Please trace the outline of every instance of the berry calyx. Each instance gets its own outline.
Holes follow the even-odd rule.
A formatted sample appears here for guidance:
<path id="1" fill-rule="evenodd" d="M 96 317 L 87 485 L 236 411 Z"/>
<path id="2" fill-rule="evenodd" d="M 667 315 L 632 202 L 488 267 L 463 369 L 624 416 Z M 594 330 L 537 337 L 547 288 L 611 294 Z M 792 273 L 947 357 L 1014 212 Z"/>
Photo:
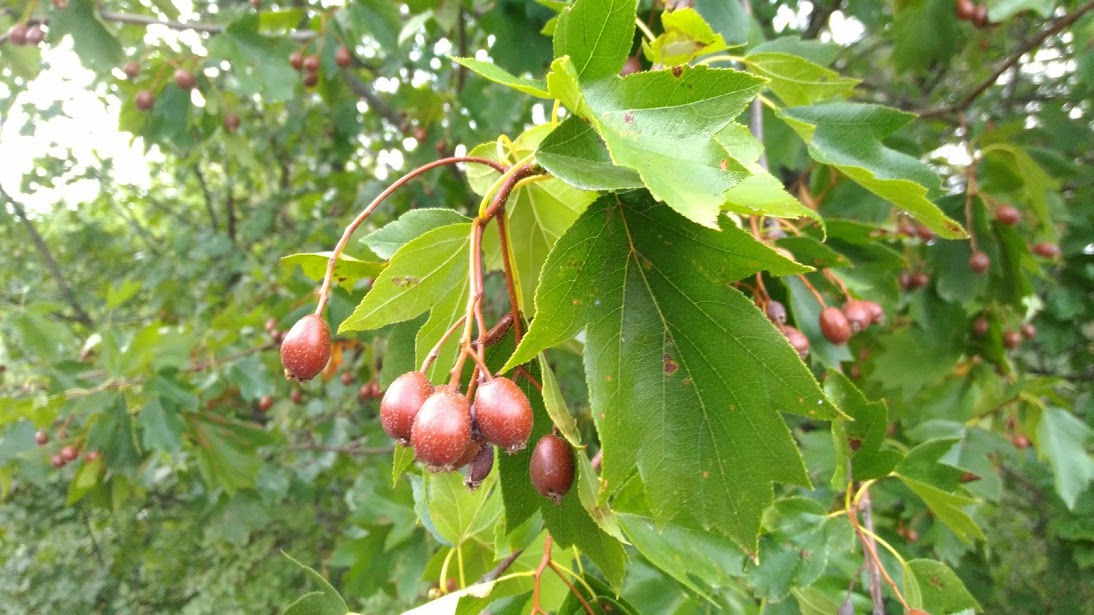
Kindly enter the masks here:
<path id="1" fill-rule="evenodd" d="M 870 312 L 864 302 L 852 299 L 845 302 L 841 310 L 851 328 L 852 333 L 856 333 L 865 329 L 872 323 L 872 317 Z"/>
<path id="2" fill-rule="evenodd" d="M 410 441 L 415 418 L 427 399 L 433 394 L 434 388 L 422 372 L 412 371 L 398 377 L 389 386 L 380 403 L 379 417 L 384 431 L 392 438 L 404 444 Z"/>
<path id="3" fill-rule="evenodd" d="M 197 83 L 194 75 L 190 72 L 181 68 L 175 71 L 173 78 L 176 86 L 184 90 L 191 90 L 195 88 Z"/>
<path id="4" fill-rule="evenodd" d="M 850 338 L 852 334 L 852 330 L 851 325 L 846 317 L 840 309 L 833 307 L 828 307 L 821 311 L 819 318 L 819 324 L 824 337 L 834 344 L 840 345 L 846 343 Z"/>
<path id="5" fill-rule="evenodd" d="M 13 44 L 18 46 L 25 45 L 27 41 L 28 26 L 26 24 L 19 23 L 12 25 L 8 32 L 9 37 L 9 41 Z"/>
<path id="6" fill-rule="evenodd" d="M 38 446 L 43 446 L 49 442 L 49 436 L 47 432 L 40 430 L 35 433 L 35 441 Z"/>
<path id="7" fill-rule="evenodd" d="M 978 274 L 985 274 L 990 267 L 990 257 L 985 252 L 977 250 L 972 253 L 969 259 L 969 266 L 972 271 Z"/>
<path id="8" fill-rule="evenodd" d="M 335 51 L 334 58 L 336 64 L 342 68 L 348 68 L 352 63 L 353 57 L 349 49 L 345 46 L 341 46 Z"/>
<path id="9" fill-rule="evenodd" d="M 226 115 L 223 122 L 226 130 L 230 133 L 236 133 L 241 125 L 241 120 L 239 116 L 233 113 L 231 113 Z"/>
<path id="10" fill-rule="evenodd" d="M 147 111 L 151 109 L 154 103 L 154 96 L 150 90 L 140 90 L 135 97 L 135 104 L 138 109 L 142 111 Z"/>
<path id="11" fill-rule="evenodd" d="M 258 403 L 259 410 L 264 413 L 268 411 L 274 404 L 274 400 L 272 396 L 267 395 L 261 397 Z"/>
<path id="12" fill-rule="evenodd" d="M 786 337 L 790 344 L 803 360 L 809 355 L 809 341 L 807 337 L 797 329 L 791 326 L 783 326 L 780 329 L 784 336 Z"/>
<path id="13" fill-rule="evenodd" d="M 979 337 L 983 337 L 987 335 L 990 327 L 990 323 L 986 316 L 979 316 L 973 323 L 972 329 L 974 334 Z"/>
<path id="14" fill-rule="evenodd" d="M 320 62 L 318 55 L 313 55 L 306 56 L 303 60 L 302 65 L 304 70 L 310 73 L 315 73 L 319 70 Z"/>
<path id="15" fill-rule="evenodd" d="M 533 425 L 533 413 L 529 400 L 522 390 L 509 378 L 497 377 L 480 385 L 476 393 L 474 406 L 476 423 L 485 439 L 512 454 L 524 448 L 531 433 Z"/>
<path id="16" fill-rule="evenodd" d="M 1021 323 L 1020 330 L 1021 334 L 1024 338 L 1028 340 L 1032 340 L 1036 335 L 1036 328 L 1033 324 L 1028 322 Z"/>
<path id="17" fill-rule="evenodd" d="M 325 320 L 315 314 L 308 314 L 295 323 L 282 339 L 280 354 L 286 377 L 293 380 L 304 381 L 312 379 L 323 370 L 331 356 L 331 345 L 330 330 Z"/>
<path id="18" fill-rule="evenodd" d="M 957 0 L 955 4 L 955 12 L 958 19 L 963 20 L 972 20 L 976 11 L 976 6 L 972 0 Z"/>
<path id="19" fill-rule="evenodd" d="M 995 219 L 1002 224 L 1011 225 L 1015 225 L 1020 221 L 1021 217 L 1020 211 L 1012 205 L 1004 204 L 999 207 L 995 212 Z"/>
<path id="20" fill-rule="evenodd" d="M 492 469 L 494 461 L 494 450 L 493 446 L 486 444 L 481 447 L 476 455 L 468 465 L 468 473 L 464 483 L 471 490 L 477 489 L 489 474 Z"/>
<path id="21" fill-rule="evenodd" d="M 1015 349 L 1021 344 L 1022 338 L 1021 334 L 1017 331 L 1011 330 L 1003 333 L 1003 344 L 1008 349 Z"/>
<path id="22" fill-rule="evenodd" d="M 411 432 L 411 445 L 415 451 L 415 458 L 426 464 L 431 471 L 451 471 L 463 455 L 471 441 L 472 422 L 470 408 L 465 398 L 454 389 L 447 387 L 439 387 L 427 398 L 415 417 Z"/>
<path id="23" fill-rule="evenodd" d="M 1039 242 L 1031 246 L 1032 251 L 1039 256 L 1046 258 L 1053 259 L 1059 257 L 1060 251 L 1057 244 L 1049 242 Z"/>
<path id="24" fill-rule="evenodd" d="M 624 77 L 642 71 L 642 64 L 637 56 L 629 56 L 619 72 L 619 77 Z"/>
<path id="25" fill-rule="evenodd" d="M 76 459 L 79 455 L 78 450 L 73 445 L 69 445 L 62 448 L 59 453 L 62 459 L 67 463 L 72 461 Z"/>
<path id="26" fill-rule="evenodd" d="M 304 62 L 304 58 L 302 52 L 296 51 L 289 55 L 289 62 L 292 68 L 298 71 L 302 70 Z"/>
<path id="27" fill-rule="evenodd" d="M 558 504 L 571 487 L 574 479 L 574 470 L 575 464 L 572 450 L 568 443 L 557 435 L 547 434 L 540 439 L 532 453 L 529 469 L 530 479 L 537 492 Z"/>
<path id="28" fill-rule="evenodd" d="M 774 323 L 778 325 L 785 324 L 787 319 L 787 312 L 784 305 L 777 301 L 771 300 L 767 305 L 765 311 L 768 318 Z"/>
<path id="29" fill-rule="evenodd" d="M 135 61 L 130 61 L 124 66 L 123 71 L 127 77 L 127 78 L 131 80 L 136 78 L 140 72 L 140 64 Z"/>

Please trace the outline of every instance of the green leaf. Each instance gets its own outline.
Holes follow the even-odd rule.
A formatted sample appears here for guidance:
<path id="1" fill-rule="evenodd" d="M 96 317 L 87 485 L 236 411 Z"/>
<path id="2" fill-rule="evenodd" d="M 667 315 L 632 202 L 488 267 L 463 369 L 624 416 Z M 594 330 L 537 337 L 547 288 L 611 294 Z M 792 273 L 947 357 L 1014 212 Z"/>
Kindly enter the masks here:
<path id="1" fill-rule="evenodd" d="M 818 502 L 801 497 L 792 497 L 776 501 L 764 514 L 763 526 L 769 530 L 760 538 L 759 565 L 750 565 L 750 584 L 759 595 L 770 600 L 780 600 L 788 596 L 792 587 L 807 587 L 819 577 L 828 563 L 829 554 L 835 552 L 840 544 L 848 544 L 852 539 L 850 524 L 843 515 L 832 519 Z"/>
<path id="2" fill-rule="evenodd" d="M 812 587 L 800 588 L 795 587 L 791 590 L 797 602 L 801 615 L 831 615 L 838 612 L 840 607 L 840 603 L 832 599 L 830 595 L 818 589 Z"/>
<path id="3" fill-rule="evenodd" d="M 232 76 L 237 80 L 241 93 L 250 96 L 260 96 L 265 101 L 272 103 L 286 102 L 293 98 L 300 77 L 285 60 L 296 47 L 287 37 L 263 36 L 257 32 L 260 22 L 260 17 L 251 13 L 231 24 L 225 31 L 210 39 L 208 43 L 211 56 L 227 58 L 232 66 Z"/>
<path id="4" fill-rule="evenodd" d="M 540 369 L 543 399 L 546 410 L 552 422 L 558 429 L 560 434 L 576 448 L 582 445 L 576 422 L 567 407 L 558 383 L 544 355 L 542 353 L 537 356 L 537 362 Z"/>
<path id="5" fill-rule="evenodd" d="M 798 56 L 774 52 L 753 52 L 743 58 L 744 64 L 761 76 L 769 80 L 768 86 L 786 105 L 794 107 L 808 105 L 849 95 L 860 80 L 844 77 L 834 71 L 818 65 Z"/>
<path id="6" fill-rule="evenodd" d="M 827 66 L 833 62 L 841 49 L 840 45 L 830 42 L 823 42 L 815 40 L 804 40 L 796 36 L 785 36 L 762 42 L 752 47 L 750 53 L 755 54 L 770 52 L 798 56 L 818 65 Z"/>
<path id="7" fill-rule="evenodd" d="M 984 540 L 984 534 L 964 509 L 978 501 L 957 493 L 964 470 L 940 463 L 938 459 L 949 451 L 958 440 L 954 438 L 945 438 L 925 442 L 913 448 L 897 466 L 894 471 L 907 487 L 924 501 L 935 517 L 951 529 L 958 538 L 967 544 L 977 538 Z"/>
<path id="8" fill-rule="evenodd" d="M 577 78 L 582 82 L 589 82 L 607 77 L 616 77 L 624 64 L 631 48 L 634 34 L 637 0 L 579 0 L 561 12 L 553 37 L 554 58 L 569 57 L 575 67 Z"/>
<path id="9" fill-rule="evenodd" d="M 954 58 L 963 33 L 958 21 L 954 17 L 954 2 L 947 0 L 918 0 L 904 3 L 894 10 L 892 29 L 893 46 L 892 60 L 898 70 L 916 70 L 922 73 L 944 69 Z"/>
<path id="10" fill-rule="evenodd" d="M 636 467 L 645 485 L 655 520 L 663 524 L 686 512 L 704 528 L 715 527 L 748 548 L 754 548 L 760 517 L 772 497 L 772 481 L 807 483 L 798 453 L 778 410 L 829 419 L 838 415 L 789 345 L 752 303 L 732 287 L 732 282 L 765 267 L 777 274 L 801 271 L 801 267 L 779 256 L 745 232 L 728 224 L 720 233 L 692 224 L 642 192 L 601 198 L 567 231 L 548 260 L 536 299 L 539 314 L 506 369 L 587 328 L 586 367 L 593 413 L 603 446 L 603 478 L 610 487 L 619 488 Z M 667 464 L 665 450 L 675 451 Z"/>
<path id="11" fill-rule="evenodd" d="M 832 422 L 832 435 L 837 454 L 837 467 L 832 479 L 832 486 L 839 490 L 845 489 L 848 482 L 846 470 L 848 462 L 852 470 L 852 480 L 861 481 L 879 478 L 887 475 L 902 458 L 902 454 L 884 445 L 888 423 L 888 413 L 883 401 L 869 402 L 853 383 L 839 372 L 830 369 L 825 382 L 825 391 L 834 404 L 853 420 Z"/>
<path id="12" fill-rule="evenodd" d="M 807 144 L 812 157 L 819 162 L 832 165 L 868 190 L 906 210 L 942 238 L 963 238 L 968 236 L 958 223 L 947 217 L 928 198 L 929 191 L 938 189 L 938 178 L 927 165 L 912 157 L 887 147 L 882 140 L 910 122 L 915 116 L 893 109 L 869 104 L 837 102 L 804 107 L 784 108 L 776 114 L 789 123 Z"/>
<path id="13" fill-rule="evenodd" d="M 181 436 L 185 426 L 177 411 L 166 408 L 161 403 L 159 399 L 151 399 L 141 411 L 138 418 L 142 431 L 142 443 L 146 449 L 168 453 L 174 453 L 179 451 L 182 445 Z"/>
<path id="14" fill-rule="evenodd" d="M 748 40 L 750 27 L 756 26 L 750 11 L 746 11 L 740 3 L 728 2 L 721 0 L 695 0 L 694 5 L 699 14 L 731 45 L 745 44 Z"/>
<path id="15" fill-rule="evenodd" d="M 653 63 L 659 63 L 669 67 L 686 64 L 696 57 L 721 51 L 728 48 L 721 35 L 714 32 L 711 27 L 694 9 L 685 7 L 663 12 L 661 16 L 663 31 L 649 44 L 644 39 L 642 44 L 645 56 Z"/>
<path id="16" fill-rule="evenodd" d="M 485 78 L 491 81 L 539 98 L 549 99 L 554 98 L 548 93 L 545 83 L 532 79 L 517 77 L 492 63 L 470 58 L 454 57 L 450 56 L 450 59 L 459 64 L 466 67 Z"/>
<path id="17" fill-rule="evenodd" d="M 429 514 L 437 534 L 453 546 L 476 537 L 488 543 L 492 538 L 493 528 L 501 512 L 501 498 L 491 489 L 497 473 L 491 473 L 481 487 L 473 491 L 468 489 L 463 482 L 463 475 L 458 472 L 426 474 Z"/>
<path id="18" fill-rule="evenodd" d="M 1002 23 L 1020 12 L 1028 10 L 1037 14 L 1042 18 L 1047 19 L 1052 16 L 1052 12 L 1057 3 L 1053 0 L 995 0 L 989 4 L 989 20 L 993 23 Z"/>
<path id="19" fill-rule="evenodd" d="M 553 130 L 542 142 L 536 152 L 536 161 L 554 176 L 577 188 L 587 190 L 616 190 L 642 187 L 640 176 L 631 169 L 617 166 L 613 163 L 606 147 L 594 128 L 576 117 L 570 117 Z"/>
<path id="20" fill-rule="evenodd" d="M 343 253 L 338 258 L 335 265 L 333 281 L 347 290 L 352 290 L 357 280 L 377 277 L 385 267 L 384 263 L 361 260 Z M 283 257 L 279 260 L 282 266 L 288 266 L 299 265 L 303 273 L 312 280 L 319 281 L 324 279 L 329 260 L 333 253 L 329 251 L 315 253 L 299 253 Z"/>
<path id="21" fill-rule="evenodd" d="M 979 604 L 953 570 L 941 562 L 927 559 L 908 560 L 903 567 L 905 597 L 913 608 L 923 609 L 933 614 L 955 613 L 967 609 L 981 610 Z"/>
<path id="22" fill-rule="evenodd" d="M 398 484 L 398 480 L 403 474 L 414 462 L 414 449 L 396 442 L 393 460 L 392 479 L 392 483 L 393 487 Z"/>
<path id="23" fill-rule="evenodd" d="M 240 489 L 253 488 L 263 462 L 254 449 L 261 444 L 268 444 L 271 440 L 270 434 L 255 426 L 208 414 L 187 414 L 188 433 L 195 443 L 199 467 L 208 484 L 222 487 L 231 495 Z"/>
<path id="24" fill-rule="evenodd" d="M 1052 228 L 1053 224 L 1049 208 L 1049 195 L 1059 189 L 1059 181 L 1048 173 L 1024 148 L 1008 143 L 994 143 L 983 148 L 982 155 L 986 161 L 1005 165 L 1021 184 L 1023 190 L 1017 191 L 1024 202 L 1028 202 L 1042 225 Z"/>
<path id="25" fill-rule="evenodd" d="M 392 222 L 364 237 L 362 241 L 375 254 L 382 259 L 390 259 L 402 246 L 427 232 L 443 226 L 469 221 L 466 217 L 451 209 L 443 208 L 421 208 L 408 211 Z"/>
<path id="26" fill-rule="evenodd" d="M 442 337 L 460 317 L 466 314 L 469 293 L 468 286 L 464 284 L 441 298 L 440 302 L 431 309 L 429 317 L 418 331 L 415 341 L 415 349 L 414 370 L 421 366 L 426 358 Z M 442 384 L 449 379 L 449 371 L 460 353 L 460 333 L 461 329 L 450 337 L 442 346 L 436 358 L 424 374 L 433 384 Z"/>
<path id="27" fill-rule="evenodd" d="M 139 461 L 139 453 L 135 439 L 131 417 L 128 411 L 125 397 L 121 395 L 113 395 L 113 401 L 101 414 L 88 433 L 86 446 L 87 450 L 98 450 L 102 452 L 102 458 L 108 466 L 118 469 L 135 467 Z"/>
<path id="28" fill-rule="evenodd" d="M 461 284 L 466 284 L 468 269 L 468 248 L 470 240 L 470 223 L 458 223 L 437 228 L 424 234 L 400 248 L 393 256 L 388 266 L 375 280 L 372 288 L 355 310 L 339 327 L 339 332 L 375 329 L 390 324 L 412 319 L 430 309 Z"/>
<path id="29" fill-rule="evenodd" d="M 95 4 L 90 0 L 71 0 L 62 8 L 52 10 L 49 26 L 51 40 L 57 41 L 64 35 L 71 35 L 73 42 L 73 48 L 82 63 L 88 68 L 100 73 L 108 72 L 121 64 L 125 56 L 120 43 L 97 17 Z M 6 56 L 9 49 L 5 49 Z"/>
<path id="30" fill-rule="evenodd" d="M 66 500 L 66 506 L 70 506 L 80 500 L 97 485 L 104 468 L 103 461 L 100 459 L 91 462 L 85 461 L 80 467 L 76 476 L 69 485 Z"/>
<path id="31" fill-rule="evenodd" d="M 304 570 L 307 574 L 319 588 L 319 591 L 307 594 L 290 607 L 291 609 L 306 598 L 319 594 L 320 598 L 310 598 L 305 602 L 306 608 L 298 612 L 285 611 L 284 615 L 346 615 L 349 610 L 347 605 L 338 593 L 322 575 L 282 551 L 282 555 Z"/>
<path id="32" fill-rule="evenodd" d="M 1036 432 L 1037 451 L 1046 457 L 1053 470 L 1056 491 L 1067 506 L 1072 511 L 1078 498 L 1094 478 L 1094 461 L 1089 453 L 1093 432 L 1090 427 L 1065 410 L 1055 407 L 1048 407 L 1042 413 Z"/>

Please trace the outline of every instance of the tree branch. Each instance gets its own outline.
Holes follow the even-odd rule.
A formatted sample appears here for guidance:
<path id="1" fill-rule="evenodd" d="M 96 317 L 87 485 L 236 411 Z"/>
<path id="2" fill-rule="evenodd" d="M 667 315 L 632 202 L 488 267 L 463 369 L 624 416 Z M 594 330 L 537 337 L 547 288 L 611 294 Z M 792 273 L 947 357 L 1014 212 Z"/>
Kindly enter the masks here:
<path id="1" fill-rule="evenodd" d="M 831 2 L 823 4 L 819 2 L 814 2 L 814 9 L 811 14 L 809 23 L 805 31 L 802 33 L 801 38 L 805 40 L 816 38 L 827 23 L 832 13 L 839 9 L 843 0 L 832 0 Z"/>
<path id="2" fill-rule="evenodd" d="M 12 207 L 16 216 L 26 228 L 36 248 L 49 270 L 62 295 L 75 314 L 76 320 L 87 327 L 93 327 L 93 321 L 79 303 L 66 280 L 59 266 L 41 235 L 34 224 L 26 214 L 26 210 L 20 203 L 16 201 L 0 186 L 0 194 Z"/>
<path id="3" fill-rule="evenodd" d="M 196 162 L 193 169 L 199 184 L 214 233 L 218 231 L 219 225 L 218 218 L 212 200 L 212 196 L 203 173 L 199 164 Z"/>
<path id="4" fill-rule="evenodd" d="M 1063 17 L 1024 44 L 995 69 L 991 75 L 977 86 L 956 104 L 918 111 L 921 117 L 931 117 L 941 115 L 946 115 L 966 110 L 972 103 L 998 80 L 1006 71 L 1017 63 L 1025 55 L 1049 38 L 1071 25 L 1088 12 L 1094 9 L 1094 0 L 1092 0 L 1071 13 Z"/>
<path id="5" fill-rule="evenodd" d="M 104 11 L 98 11 L 98 17 L 103 21 L 129 25 L 146 27 L 155 25 L 178 31 L 195 31 L 214 35 L 224 32 L 226 25 L 195 22 L 183 22 L 171 20 L 162 20 L 152 16 Z M 292 31 L 288 37 L 297 42 L 304 42 L 312 40 L 316 37 L 316 33 L 312 31 Z M 37 24 L 49 24 L 49 18 L 32 18 L 26 23 Z M 0 45 L 8 40 L 8 33 L 0 34 Z M 3 11 L 11 16 L 18 16 L 15 9 Z"/>

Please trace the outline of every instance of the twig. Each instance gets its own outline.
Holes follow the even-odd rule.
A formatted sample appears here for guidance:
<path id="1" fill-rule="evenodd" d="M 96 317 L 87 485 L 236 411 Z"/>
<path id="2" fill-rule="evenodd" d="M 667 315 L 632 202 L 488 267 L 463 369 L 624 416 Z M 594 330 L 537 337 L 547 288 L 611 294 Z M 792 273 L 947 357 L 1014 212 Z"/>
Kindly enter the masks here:
<path id="1" fill-rule="evenodd" d="M 513 552 L 502 560 L 491 570 L 478 579 L 477 583 L 486 583 L 497 579 L 523 554 L 523 550 L 518 550 Z"/>
<path id="2" fill-rule="evenodd" d="M 120 24 L 146 27 L 151 26 L 159 26 L 178 31 L 195 31 L 214 35 L 222 33 L 225 29 L 224 25 L 195 22 L 183 22 L 172 20 L 162 20 L 152 16 L 104 11 L 99 11 L 98 16 L 101 20 Z M 304 42 L 314 39 L 318 34 L 313 31 L 304 30 L 291 32 L 289 36 L 293 41 Z M 32 18 L 27 23 L 48 24 L 50 20 L 46 18 Z M 0 35 L 0 43 L 6 42 L 8 37 L 6 32 Z"/>
<path id="3" fill-rule="evenodd" d="M 830 17 L 841 5 L 841 0 L 832 0 L 831 2 L 823 4 L 816 2 L 813 9 L 807 29 L 802 33 L 801 38 L 806 40 L 816 38 L 827 23 Z"/>
<path id="4" fill-rule="evenodd" d="M 94 550 L 99 563 L 101 567 L 105 567 L 106 563 L 99 544 L 92 527 L 87 513 L 86 506 L 81 505 L 80 510 Z"/>
<path id="5" fill-rule="evenodd" d="M 570 590 L 573 595 L 577 598 L 584 608 L 588 615 L 596 615 L 588 603 L 576 588 L 565 576 L 556 564 L 552 561 L 548 560 L 548 565 Z"/>
<path id="6" fill-rule="evenodd" d="M 536 615 L 539 613 L 547 613 L 540 607 L 540 587 L 542 574 L 551 562 L 551 556 L 552 538 L 549 532 L 546 535 L 543 553 L 541 560 L 535 571 L 533 578 L 534 580 L 533 592 L 532 615 Z"/>
<path id="7" fill-rule="evenodd" d="M 514 265 L 512 261 L 509 244 L 510 244 L 507 225 L 505 208 L 502 207 L 495 219 L 498 227 L 500 250 L 503 262 L 503 266 L 510 303 L 511 324 L 514 330 L 515 345 L 520 343 L 522 336 L 522 327 L 518 295 L 516 290 L 514 274 Z"/>
<path id="8" fill-rule="evenodd" d="M 459 327 L 465 323 L 466 315 L 459 318 L 442 336 L 427 356 L 422 365 L 419 371 L 423 373 L 427 370 L 439 354 L 444 344 Z"/>
<path id="9" fill-rule="evenodd" d="M 875 615 L 884 615 L 884 600 L 881 583 L 881 564 L 868 556 L 864 561 L 869 581 L 869 587 Z M 872 506 L 868 491 L 864 491 L 860 501 L 860 506 L 867 529 L 872 535 L 874 531 L 872 513 Z M 865 539 L 871 543 L 871 548 L 876 552 L 872 536 L 866 536 Z"/>

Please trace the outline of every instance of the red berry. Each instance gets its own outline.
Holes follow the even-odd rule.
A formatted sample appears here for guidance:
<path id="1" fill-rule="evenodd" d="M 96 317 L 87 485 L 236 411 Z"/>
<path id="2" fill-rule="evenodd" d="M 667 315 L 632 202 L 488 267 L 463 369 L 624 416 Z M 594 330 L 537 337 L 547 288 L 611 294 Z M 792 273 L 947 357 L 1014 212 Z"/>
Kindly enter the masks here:
<path id="1" fill-rule="evenodd" d="M 18 23 L 10 27 L 8 33 L 10 42 L 15 45 L 20 46 L 26 44 L 27 40 L 28 28 L 27 24 Z"/>
<path id="2" fill-rule="evenodd" d="M 62 456 L 58 454 L 51 456 L 51 463 L 52 467 L 56 468 L 60 468 L 64 466 L 66 462 Z"/>
<path id="3" fill-rule="evenodd" d="M 130 61 L 124 66 L 123 70 L 129 80 L 135 79 L 139 75 L 140 71 L 140 64 L 135 61 Z"/>
<path id="4" fill-rule="evenodd" d="M 529 400 L 521 389 L 510 379 L 503 377 L 497 377 L 480 385 L 476 393 L 474 406 L 476 423 L 485 439 L 512 454 L 524 448 L 531 433 L 533 425 L 533 413 Z"/>
<path id="5" fill-rule="evenodd" d="M 1021 334 L 1017 331 L 1011 330 L 1003 333 L 1003 340 L 1004 346 L 1008 349 L 1015 349 L 1021 344 L 1022 338 Z"/>
<path id="6" fill-rule="evenodd" d="M 318 56 L 313 54 L 308 56 L 303 59 L 303 66 L 304 70 L 310 73 L 315 73 L 318 71 L 320 64 L 320 60 Z"/>
<path id="7" fill-rule="evenodd" d="M 294 389 L 290 395 L 290 399 L 293 403 L 298 405 L 302 403 L 303 399 L 303 393 L 298 389 Z"/>
<path id="8" fill-rule="evenodd" d="M 197 82 L 195 76 L 190 72 L 184 69 L 180 68 L 174 72 L 174 83 L 180 88 L 184 90 L 191 90 L 196 86 Z"/>
<path id="9" fill-rule="evenodd" d="M 92 463 L 100 459 L 101 455 L 101 452 L 97 450 L 93 450 L 85 454 L 84 459 L 86 463 Z"/>
<path id="10" fill-rule="evenodd" d="M 257 10 L 261 9 L 262 5 L 262 0 L 250 0 L 250 4 L 253 8 Z"/>
<path id="11" fill-rule="evenodd" d="M 1052 259 L 1059 257 L 1060 251 L 1057 244 L 1049 242 L 1039 242 L 1031 246 L 1032 251 L 1036 254 L 1042 257 Z"/>
<path id="12" fill-rule="evenodd" d="M 979 28 L 983 28 L 989 24 L 988 7 L 984 4 L 982 4 L 977 6 L 972 20 L 974 25 Z"/>
<path id="13" fill-rule="evenodd" d="M 1008 204 L 1003 204 L 995 211 L 995 217 L 998 222 L 1008 225 L 1015 225 L 1020 221 L 1021 215 L 1018 209 L 1013 206 Z"/>
<path id="14" fill-rule="evenodd" d="M 864 301 L 863 304 L 866 308 L 870 316 L 870 320 L 871 324 L 884 324 L 885 320 L 885 313 L 883 308 L 878 303 L 871 301 Z"/>
<path id="15" fill-rule="evenodd" d="M 572 449 L 566 441 L 559 437 L 552 434 L 547 434 L 540 439 L 532 453 L 529 470 L 530 478 L 533 485 L 537 492 L 558 504 L 571 487 L 574 479 L 575 464 Z"/>
<path id="16" fill-rule="evenodd" d="M 353 61 L 353 57 L 349 49 L 344 46 L 340 46 L 335 52 L 334 56 L 335 62 L 339 67 L 344 68 L 349 67 Z"/>
<path id="17" fill-rule="evenodd" d="M 902 219 L 898 222 L 897 229 L 898 234 L 907 237 L 915 237 L 917 233 L 916 228 L 912 223 L 905 219 Z"/>
<path id="18" fill-rule="evenodd" d="M 472 422 L 470 408 L 465 398 L 457 391 L 448 387 L 439 387 L 426 400 L 415 417 L 411 433 L 411 444 L 415 451 L 416 459 L 426 464 L 431 471 L 451 471 L 463 455 L 471 441 Z"/>
<path id="19" fill-rule="evenodd" d="M 492 469 L 494 461 L 494 447 L 488 444 L 484 444 L 476 455 L 468 465 L 468 474 L 464 484 L 471 490 L 477 489 L 489 474 Z"/>
<path id="20" fill-rule="evenodd" d="M 35 433 L 35 441 L 38 446 L 43 446 L 49 442 L 49 436 L 47 432 L 40 430 Z"/>
<path id="21" fill-rule="evenodd" d="M 1020 449 L 1024 449 L 1030 447 L 1030 441 L 1026 435 L 1018 434 L 1012 437 L 1012 441 L 1015 447 Z"/>
<path id="22" fill-rule="evenodd" d="M 354 382 L 354 378 L 352 373 L 348 372 L 344 372 L 341 376 L 341 381 L 343 385 L 348 386 Z"/>
<path id="23" fill-rule="evenodd" d="M 63 447 L 60 451 L 60 456 L 66 463 L 75 460 L 79 455 L 79 453 L 75 446 L 70 445 Z"/>
<path id="24" fill-rule="evenodd" d="M 274 404 L 274 400 L 272 396 L 267 395 L 261 397 L 258 403 L 259 410 L 264 413 L 268 411 Z"/>
<path id="25" fill-rule="evenodd" d="M 772 322 L 778 325 L 786 324 L 787 316 L 787 312 L 784 305 L 777 301 L 771 300 L 766 307 L 766 315 Z"/>
<path id="26" fill-rule="evenodd" d="M 855 379 L 860 378 L 861 374 L 861 367 L 857 364 L 853 364 L 849 370 L 849 374 L 850 378 Z"/>
<path id="27" fill-rule="evenodd" d="M 987 272 L 990 267 L 990 257 L 984 252 L 978 250 L 971 253 L 969 260 L 969 266 L 972 271 L 978 274 L 983 274 Z"/>
<path id="28" fill-rule="evenodd" d="M 972 329 L 974 334 L 979 337 L 983 337 L 988 334 L 990 327 L 990 322 L 986 316 L 979 316 L 973 323 Z"/>
<path id="29" fill-rule="evenodd" d="M 135 104 L 138 109 L 142 111 L 147 111 L 151 109 L 155 101 L 154 96 L 150 90 L 140 90 L 135 97 Z"/>
<path id="30" fill-rule="evenodd" d="M 481 438 L 476 437 L 474 433 L 471 439 L 461 456 L 452 466 L 456 469 L 463 468 L 469 464 L 479 455 L 483 448 L 493 448 Z"/>
<path id="31" fill-rule="evenodd" d="M 298 71 L 303 69 L 304 58 L 302 52 L 296 51 L 290 55 L 289 60 L 290 64 L 292 68 Z"/>
<path id="32" fill-rule="evenodd" d="M 783 326 L 780 330 L 787 339 L 796 352 L 804 359 L 809 355 L 809 339 L 797 329 L 790 326 Z"/>
<path id="33" fill-rule="evenodd" d="M 236 133 L 241 125 L 241 120 L 239 116 L 233 113 L 230 113 L 225 116 L 223 123 L 226 130 L 230 133 Z"/>
<path id="34" fill-rule="evenodd" d="M 30 26 L 27 30 L 26 39 L 27 44 L 35 46 L 39 45 L 44 39 L 44 32 L 38 24 Z"/>
<path id="35" fill-rule="evenodd" d="M 428 135 L 427 130 L 423 127 L 418 127 L 414 129 L 413 135 L 414 139 L 420 142 L 424 142 Z"/>
<path id="36" fill-rule="evenodd" d="M 642 71 L 642 64 L 637 56 L 629 56 L 619 72 L 619 76 L 623 77 Z"/>
<path id="37" fill-rule="evenodd" d="M 837 345 L 846 343 L 850 338 L 852 334 L 852 329 L 848 320 L 838 308 L 832 307 L 827 307 L 820 313 L 819 320 L 819 324 L 822 332 L 826 339 Z"/>
<path id="38" fill-rule="evenodd" d="M 1028 322 L 1021 323 L 1020 330 L 1021 334 L 1025 339 L 1029 340 L 1033 339 L 1036 335 L 1036 328 L 1033 324 Z"/>
<path id="39" fill-rule="evenodd" d="M 304 381 L 312 379 L 324 369 L 331 356 L 331 343 L 330 330 L 325 320 L 315 314 L 308 314 L 295 323 L 282 340 L 280 353 L 286 377 L 293 380 Z"/>
<path id="40" fill-rule="evenodd" d="M 381 401 L 379 414 L 382 427 L 389 436 L 405 444 L 411 440 L 412 428 L 415 418 L 425 402 L 434 393 L 434 388 L 422 372 L 413 371 L 404 374 L 395 379 L 388 388 Z"/>
<path id="41" fill-rule="evenodd" d="M 310 88 L 316 86 L 318 82 L 318 77 L 317 73 L 313 72 L 307 72 L 302 79 L 302 82 L 305 87 Z"/>
<path id="42" fill-rule="evenodd" d="M 919 238 L 924 241 L 929 241 L 935 238 L 935 234 L 928 228 L 924 225 L 917 225 L 916 232 Z"/>
<path id="43" fill-rule="evenodd" d="M 841 309 L 841 311 L 850 325 L 852 333 L 856 333 L 865 329 L 872 323 L 871 313 L 864 302 L 852 299 L 845 302 Z"/>
<path id="44" fill-rule="evenodd" d="M 972 0 L 957 0 L 955 6 L 955 12 L 958 19 L 963 20 L 972 20 L 976 11 L 976 6 Z"/>

